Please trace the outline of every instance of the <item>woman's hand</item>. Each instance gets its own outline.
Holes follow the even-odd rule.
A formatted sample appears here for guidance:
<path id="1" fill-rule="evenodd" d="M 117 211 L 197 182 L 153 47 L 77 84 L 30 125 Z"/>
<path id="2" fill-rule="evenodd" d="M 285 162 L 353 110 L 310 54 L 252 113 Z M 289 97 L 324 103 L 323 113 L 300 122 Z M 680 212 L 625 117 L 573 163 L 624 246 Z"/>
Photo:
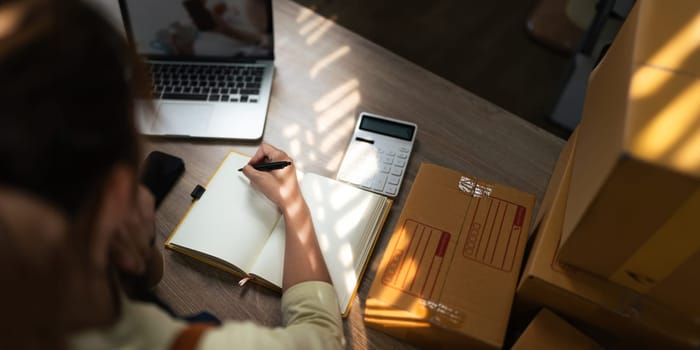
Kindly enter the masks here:
<path id="1" fill-rule="evenodd" d="M 261 192 L 281 209 L 283 213 L 287 213 L 301 197 L 294 164 L 281 169 L 269 171 L 260 171 L 256 170 L 251 166 L 254 164 L 277 161 L 291 161 L 290 157 L 284 152 L 268 144 L 263 143 L 249 162 L 243 169 L 243 173 L 250 179 L 252 186 Z"/>
<path id="2" fill-rule="evenodd" d="M 112 261 L 120 271 L 132 276 L 142 276 L 148 285 L 155 285 L 162 276 L 162 258 L 159 250 L 155 246 L 155 201 L 150 191 L 143 186 L 139 186 L 134 207 L 127 219 L 118 230 L 111 244 Z"/>
<path id="3" fill-rule="evenodd" d="M 256 171 L 251 164 L 276 161 L 291 161 L 288 155 L 275 147 L 263 143 L 247 165 L 243 169 L 244 174 L 251 180 L 251 184 L 276 204 L 282 210 L 285 220 L 285 247 L 283 281 L 283 290 L 286 290 L 292 286 L 305 281 L 323 281 L 332 283 L 318 243 L 310 212 L 308 207 L 302 196 L 297 180 L 295 167 L 291 165 L 281 169 L 269 171 Z"/>

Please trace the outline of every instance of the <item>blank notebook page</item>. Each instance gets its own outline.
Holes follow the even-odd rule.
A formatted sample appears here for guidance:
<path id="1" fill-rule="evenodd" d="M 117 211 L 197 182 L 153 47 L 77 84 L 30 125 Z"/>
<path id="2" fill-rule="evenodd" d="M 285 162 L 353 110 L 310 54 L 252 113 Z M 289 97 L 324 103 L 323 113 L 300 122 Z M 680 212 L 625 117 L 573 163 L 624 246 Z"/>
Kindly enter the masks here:
<path id="1" fill-rule="evenodd" d="M 179 246 L 202 252 L 227 262 L 247 272 L 250 268 L 265 244 L 280 215 L 275 205 L 251 187 L 248 180 L 237 170 L 246 164 L 250 158 L 231 151 L 208 185 L 204 194 L 195 204 L 177 229 L 170 244 Z"/>
<path id="2" fill-rule="evenodd" d="M 311 211 L 312 218 L 320 246 L 339 299 L 340 311 L 344 312 L 349 303 L 355 289 L 365 261 L 361 259 L 366 246 L 373 243 L 373 237 L 369 237 L 368 232 L 372 227 L 371 219 L 379 208 L 381 203 L 387 202 L 384 197 L 335 180 L 329 179 L 315 174 L 307 173 L 302 184 L 302 191 Z"/>

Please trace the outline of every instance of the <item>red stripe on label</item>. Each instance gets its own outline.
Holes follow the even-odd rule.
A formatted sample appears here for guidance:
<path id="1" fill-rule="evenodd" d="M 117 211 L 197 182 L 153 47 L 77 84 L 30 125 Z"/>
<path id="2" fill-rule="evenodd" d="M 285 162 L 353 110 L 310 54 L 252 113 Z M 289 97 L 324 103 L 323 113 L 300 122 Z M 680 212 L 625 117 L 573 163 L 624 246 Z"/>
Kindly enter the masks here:
<path id="1" fill-rule="evenodd" d="M 524 207 L 520 206 L 518 206 L 515 217 L 514 224 L 512 225 L 517 226 L 522 226 L 525 218 L 526 209 Z"/>
<path id="2" fill-rule="evenodd" d="M 440 257 L 444 257 L 450 238 L 450 234 L 446 232 L 443 232 L 436 250 L 435 255 Z"/>

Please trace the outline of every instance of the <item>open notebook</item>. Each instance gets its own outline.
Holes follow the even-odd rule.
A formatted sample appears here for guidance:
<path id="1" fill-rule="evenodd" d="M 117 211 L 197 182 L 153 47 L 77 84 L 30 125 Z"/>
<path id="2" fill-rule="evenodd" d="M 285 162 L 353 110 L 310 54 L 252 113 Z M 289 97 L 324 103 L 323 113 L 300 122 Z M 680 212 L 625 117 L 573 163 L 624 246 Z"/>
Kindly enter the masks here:
<path id="1" fill-rule="evenodd" d="M 251 277 L 253 281 L 277 290 L 281 290 L 283 273 L 285 229 L 284 220 L 275 205 L 251 187 L 247 178 L 237 170 L 247 164 L 250 158 L 236 152 L 230 152 L 209 182 L 205 192 L 200 199 L 194 202 L 185 216 L 164 245 L 169 248 L 234 274 Z M 302 193 L 308 204 L 320 246 L 339 300 L 340 310 L 344 317 L 349 313 L 350 307 L 367 263 L 392 204 L 390 199 L 320 175 L 297 173 Z"/>

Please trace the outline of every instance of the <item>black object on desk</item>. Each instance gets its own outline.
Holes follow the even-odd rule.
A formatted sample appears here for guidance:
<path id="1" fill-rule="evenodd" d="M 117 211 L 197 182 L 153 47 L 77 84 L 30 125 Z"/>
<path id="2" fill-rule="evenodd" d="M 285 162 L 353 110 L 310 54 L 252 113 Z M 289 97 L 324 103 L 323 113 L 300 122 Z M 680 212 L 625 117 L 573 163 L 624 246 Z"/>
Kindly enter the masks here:
<path id="1" fill-rule="evenodd" d="M 149 154 L 145 160 L 141 177 L 141 181 L 151 192 L 154 196 L 157 209 L 165 197 L 173 187 L 182 174 L 184 173 L 185 167 L 184 161 L 178 157 L 158 151 L 154 151 Z"/>

